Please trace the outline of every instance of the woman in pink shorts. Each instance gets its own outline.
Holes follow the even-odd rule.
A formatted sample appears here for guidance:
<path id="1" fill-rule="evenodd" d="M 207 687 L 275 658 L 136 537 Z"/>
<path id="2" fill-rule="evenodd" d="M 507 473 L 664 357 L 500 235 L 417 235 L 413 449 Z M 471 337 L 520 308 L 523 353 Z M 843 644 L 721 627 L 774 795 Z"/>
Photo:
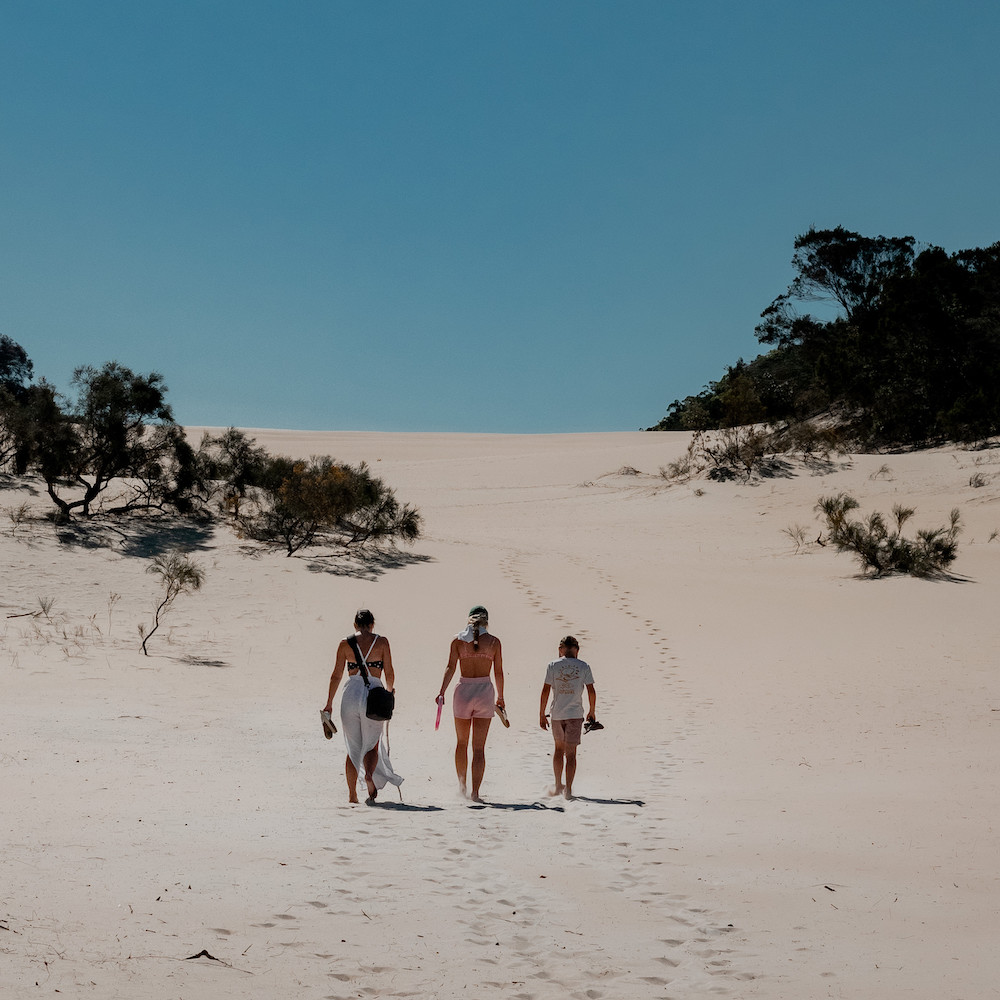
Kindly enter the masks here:
<path id="1" fill-rule="evenodd" d="M 460 675 L 453 698 L 457 743 L 455 754 L 455 766 L 462 794 L 467 794 L 468 753 L 470 738 L 472 743 L 471 800 L 481 802 L 479 791 L 485 769 L 485 744 L 494 712 L 504 713 L 504 680 L 500 639 L 488 632 L 488 612 L 483 606 L 475 606 L 470 610 L 467 628 L 452 640 L 449 657 L 438 699 L 443 702 L 445 692 L 458 667 Z"/>

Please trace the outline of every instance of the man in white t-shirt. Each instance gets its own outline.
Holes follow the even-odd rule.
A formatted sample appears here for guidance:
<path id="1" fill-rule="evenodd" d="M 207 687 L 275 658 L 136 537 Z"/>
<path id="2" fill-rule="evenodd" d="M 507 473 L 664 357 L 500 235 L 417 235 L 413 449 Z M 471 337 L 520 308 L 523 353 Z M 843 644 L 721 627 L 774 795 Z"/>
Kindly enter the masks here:
<path id="1" fill-rule="evenodd" d="M 556 785 L 550 794 L 572 798 L 572 786 L 576 771 L 577 748 L 581 741 L 584 718 L 582 694 L 586 687 L 589 700 L 588 720 L 595 721 L 596 691 L 590 666 L 578 658 L 579 644 L 574 636 L 568 634 L 559 643 L 559 659 L 548 664 L 541 694 L 539 723 L 542 729 L 549 729 L 549 719 L 546 713 L 550 694 L 552 698 L 551 715 L 552 731 L 554 739 L 553 768 Z"/>

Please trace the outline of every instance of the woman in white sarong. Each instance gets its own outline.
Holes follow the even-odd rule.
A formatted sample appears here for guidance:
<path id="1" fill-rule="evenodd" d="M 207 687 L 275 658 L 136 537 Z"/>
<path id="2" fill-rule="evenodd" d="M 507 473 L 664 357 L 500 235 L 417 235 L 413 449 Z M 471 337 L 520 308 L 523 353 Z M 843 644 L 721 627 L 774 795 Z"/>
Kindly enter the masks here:
<path id="1" fill-rule="evenodd" d="M 383 736 L 383 723 L 366 717 L 367 689 L 349 641 L 345 638 L 340 641 L 330 682 L 328 699 L 324 711 L 331 712 L 334 699 L 346 669 L 348 676 L 343 692 L 340 714 L 347 751 L 345 771 L 350 803 L 358 803 L 357 790 L 359 776 L 363 773 L 370 802 L 375 800 L 379 790 L 389 783 L 399 786 L 404 779 L 393 771 Z M 394 674 L 389 643 L 386 637 L 373 633 L 375 621 L 371 611 L 362 608 L 355 616 L 356 639 L 367 668 L 371 684 L 394 690 Z"/>

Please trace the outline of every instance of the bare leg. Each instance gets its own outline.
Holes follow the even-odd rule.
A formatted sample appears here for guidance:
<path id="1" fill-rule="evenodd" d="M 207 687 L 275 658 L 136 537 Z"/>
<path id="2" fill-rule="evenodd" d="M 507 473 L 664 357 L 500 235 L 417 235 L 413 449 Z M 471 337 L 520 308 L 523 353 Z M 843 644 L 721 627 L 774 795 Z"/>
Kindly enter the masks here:
<path id="1" fill-rule="evenodd" d="M 562 775 L 565 756 L 566 747 L 564 743 L 557 741 L 554 745 L 554 749 L 552 759 L 555 782 L 555 786 L 550 794 L 555 795 L 563 795 L 564 787 Z"/>
<path id="2" fill-rule="evenodd" d="M 577 747 L 574 745 L 567 745 L 565 756 L 565 785 L 563 793 L 567 800 L 573 798 L 572 789 L 573 781 L 575 777 L 577 761 Z"/>
<path id="3" fill-rule="evenodd" d="M 349 755 L 346 758 L 345 772 L 349 794 L 349 803 L 358 803 L 357 790 L 358 772 L 353 763 Z"/>
<path id="4" fill-rule="evenodd" d="M 365 768 L 365 778 L 370 802 L 377 798 L 377 789 L 373 780 L 373 774 L 378 762 L 379 745 L 377 742 L 375 747 L 364 756 L 363 761 Z"/>
<path id="5" fill-rule="evenodd" d="M 472 746 L 473 750 L 472 765 L 472 790 L 471 797 L 473 801 L 480 802 L 479 790 L 485 771 L 485 745 L 492 718 L 477 718 L 472 720 Z"/>
<path id="6" fill-rule="evenodd" d="M 455 723 L 457 738 L 457 742 L 455 754 L 455 767 L 462 795 L 467 795 L 468 746 L 472 724 L 472 720 L 455 718 Z"/>

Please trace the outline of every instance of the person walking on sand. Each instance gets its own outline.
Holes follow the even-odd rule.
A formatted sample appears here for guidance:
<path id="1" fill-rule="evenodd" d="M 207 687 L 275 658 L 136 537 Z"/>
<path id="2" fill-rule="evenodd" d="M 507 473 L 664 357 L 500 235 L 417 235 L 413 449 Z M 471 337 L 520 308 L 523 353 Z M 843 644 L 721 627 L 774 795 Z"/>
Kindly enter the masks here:
<path id="1" fill-rule="evenodd" d="M 358 803 L 357 790 L 359 775 L 363 773 L 370 803 L 375 800 L 379 790 L 389 783 L 398 787 L 404 779 L 393 771 L 386 744 L 382 738 L 384 723 L 366 717 L 367 689 L 349 639 L 345 637 L 338 645 L 323 721 L 325 734 L 330 738 L 335 730 L 328 717 L 346 668 L 348 676 L 341 702 L 340 714 L 347 751 L 345 771 L 350 803 Z M 362 609 L 357 612 L 354 621 L 356 631 L 354 636 L 368 672 L 370 684 L 394 690 L 394 672 L 388 639 L 373 632 L 375 620 L 371 610 Z"/>
<path id="2" fill-rule="evenodd" d="M 543 730 L 549 729 L 549 717 L 545 714 L 551 694 L 552 699 L 551 716 L 552 733 L 554 740 L 553 765 L 555 785 L 550 794 L 564 796 L 567 800 L 573 797 L 572 789 L 577 767 L 577 748 L 581 742 L 584 719 L 582 696 L 585 687 L 589 700 L 588 722 L 595 723 L 596 691 L 590 666 L 578 657 L 580 645 L 574 636 L 567 635 L 558 643 L 559 658 L 549 663 L 541 692 L 539 724 Z"/>
<path id="3" fill-rule="evenodd" d="M 467 627 L 452 640 L 448 661 L 437 702 L 443 704 L 445 693 L 457 669 L 461 673 L 453 697 L 453 707 L 457 739 L 455 755 L 455 767 L 462 795 L 467 795 L 468 752 L 470 740 L 472 744 L 471 785 L 471 800 L 481 803 L 480 788 L 485 769 L 485 746 L 489 729 L 494 713 L 505 719 L 504 684 L 501 643 L 498 637 L 488 632 L 488 613 L 485 607 L 478 605 L 470 609 Z M 496 690 L 491 679 L 491 670 Z"/>

